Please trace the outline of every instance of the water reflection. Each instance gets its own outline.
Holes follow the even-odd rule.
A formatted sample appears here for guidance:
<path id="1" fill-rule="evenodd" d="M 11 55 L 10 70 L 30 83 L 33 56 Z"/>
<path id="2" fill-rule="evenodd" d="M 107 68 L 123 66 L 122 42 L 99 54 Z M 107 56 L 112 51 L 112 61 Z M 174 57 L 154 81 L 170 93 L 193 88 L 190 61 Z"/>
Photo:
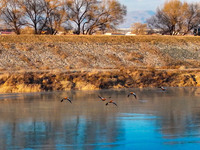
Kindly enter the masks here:
<path id="1" fill-rule="evenodd" d="M 145 88 L 147 89 L 106 90 L 94 91 L 82 91 L 60 92 L 40 93 L 18 94 L 7 94 L 1 95 L 0 102 L 0 149 L 76 149 L 123 149 L 149 149 L 150 146 L 156 149 L 184 149 L 195 148 L 199 146 L 200 128 L 200 104 L 198 88 L 168 88 L 166 92 L 161 91 L 158 89 Z M 113 105 L 105 106 L 105 102 L 100 101 L 97 95 L 101 95 L 105 97 L 111 96 L 117 103 L 118 107 Z M 66 96 L 73 98 L 72 104 L 65 102 L 61 103 L 60 99 Z M 133 90 L 137 93 L 139 101 L 132 97 L 127 98 L 127 94 Z"/>

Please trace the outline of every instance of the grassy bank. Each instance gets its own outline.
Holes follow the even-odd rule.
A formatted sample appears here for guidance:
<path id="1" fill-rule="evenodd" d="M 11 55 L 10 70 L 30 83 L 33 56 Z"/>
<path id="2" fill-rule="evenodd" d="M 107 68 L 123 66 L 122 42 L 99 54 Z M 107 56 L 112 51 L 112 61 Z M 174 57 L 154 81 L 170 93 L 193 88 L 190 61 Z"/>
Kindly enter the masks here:
<path id="1" fill-rule="evenodd" d="M 109 88 L 121 88 L 144 87 L 171 86 L 199 86 L 200 84 L 198 71 L 200 64 L 200 37 L 162 36 L 45 36 L 27 36 L 23 35 L 21 36 L 0 36 L 0 93 L 15 92 L 31 92 L 57 90 L 72 90 L 70 89 L 87 90 Z M 188 71 L 191 67 L 193 70 Z"/>
<path id="2" fill-rule="evenodd" d="M 95 43 L 93 42 L 102 43 L 120 43 L 127 43 L 146 42 L 150 42 L 154 44 L 158 43 L 171 44 L 185 44 L 189 42 L 196 43 L 200 43 L 200 38 L 197 36 L 152 36 L 148 35 L 136 36 L 109 36 L 99 35 L 95 36 L 81 35 L 65 35 L 61 36 L 43 35 L 18 35 L 20 36 L 13 35 L 5 36 L 7 35 L 2 35 L 0 36 L 0 40 L 1 42 L 12 43 L 53 43 L 64 42 L 83 43 Z"/>
<path id="3" fill-rule="evenodd" d="M 90 72 L 73 72 L 57 73 L 53 72 L 49 73 L 34 72 L 18 73 L 11 73 L 13 74 L 6 73 L 0 75 L 0 93 L 25 92 L 51 91 L 62 90 L 94 90 L 98 89 L 119 88 L 132 88 L 155 87 L 164 86 L 183 87 L 192 86 L 196 87 L 200 86 L 200 74 L 196 71 L 167 71 L 145 70 L 129 70 L 126 69 L 117 71 L 109 72 L 111 71 L 103 72 L 92 71 Z"/>

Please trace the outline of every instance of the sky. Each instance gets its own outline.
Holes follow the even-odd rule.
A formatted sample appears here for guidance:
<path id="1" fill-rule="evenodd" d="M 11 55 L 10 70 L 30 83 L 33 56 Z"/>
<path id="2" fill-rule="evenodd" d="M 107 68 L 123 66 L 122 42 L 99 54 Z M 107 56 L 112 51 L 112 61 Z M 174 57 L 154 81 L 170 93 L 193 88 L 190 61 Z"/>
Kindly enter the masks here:
<path id="1" fill-rule="evenodd" d="M 162 7 L 166 0 L 118 0 L 120 3 L 126 6 L 127 6 L 127 11 L 139 11 L 148 10 L 157 11 L 155 10 L 159 7 Z M 194 2 L 200 2 L 199 0 L 181 0 L 183 3 L 184 1 L 189 3 Z"/>

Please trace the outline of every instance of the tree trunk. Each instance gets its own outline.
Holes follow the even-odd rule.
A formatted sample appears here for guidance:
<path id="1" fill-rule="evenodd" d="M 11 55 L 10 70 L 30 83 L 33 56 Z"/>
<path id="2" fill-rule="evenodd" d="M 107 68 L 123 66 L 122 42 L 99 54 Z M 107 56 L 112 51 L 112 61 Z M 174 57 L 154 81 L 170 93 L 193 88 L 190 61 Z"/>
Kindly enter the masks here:
<path id="1" fill-rule="evenodd" d="M 78 27 L 76 33 L 78 35 L 80 35 L 81 29 L 81 25 L 82 24 L 78 23 Z"/>
<path id="2" fill-rule="evenodd" d="M 15 33 L 18 35 L 20 35 L 20 29 L 19 28 L 15 28 Z"/>
<path id="3" fill-rule="evenodd" d="M 34 26 L 35 34 L 38 34 L 37 27 L 37 25 L 35 23 Z"/>

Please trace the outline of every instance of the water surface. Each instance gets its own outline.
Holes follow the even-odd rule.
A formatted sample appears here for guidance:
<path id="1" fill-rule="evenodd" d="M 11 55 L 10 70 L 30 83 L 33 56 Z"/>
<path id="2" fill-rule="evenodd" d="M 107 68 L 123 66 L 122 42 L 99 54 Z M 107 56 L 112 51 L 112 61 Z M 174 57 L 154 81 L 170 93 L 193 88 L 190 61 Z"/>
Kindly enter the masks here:
<path id="1" fill-rule="evenodd" d="M 0 149 L 8 149 L 47 150 L 69 150 L 74 149 L 83 150 L 99 150 L 103 149 L 107 150 L 114 149 L 118 150 L 127 149 L 141 150 L 144 149 L 177 149 L 183 150 L 190 149 L 198 149 L 200 145 L 200 89 L 196 88 L 169 88 L 164 92 L 156 88 L 147 88 L 143 89 L 102 90 L 92 91 L 80 91 L 58 92 L 19 94 L 0 94 Z M 107 107 L 104 102 L 99 99 L 98 95 L 105 97 L 111 96 L 116 102 L 118 106 L 110 104 Z M 72 104 L 66 101 L 62 103 L 60 101 L 64 96 L 69 96 L 72 100 Z M 134 91 L 138 97 L 137 101 L 134 97 L 126 97 L 130 91 Z"/>

